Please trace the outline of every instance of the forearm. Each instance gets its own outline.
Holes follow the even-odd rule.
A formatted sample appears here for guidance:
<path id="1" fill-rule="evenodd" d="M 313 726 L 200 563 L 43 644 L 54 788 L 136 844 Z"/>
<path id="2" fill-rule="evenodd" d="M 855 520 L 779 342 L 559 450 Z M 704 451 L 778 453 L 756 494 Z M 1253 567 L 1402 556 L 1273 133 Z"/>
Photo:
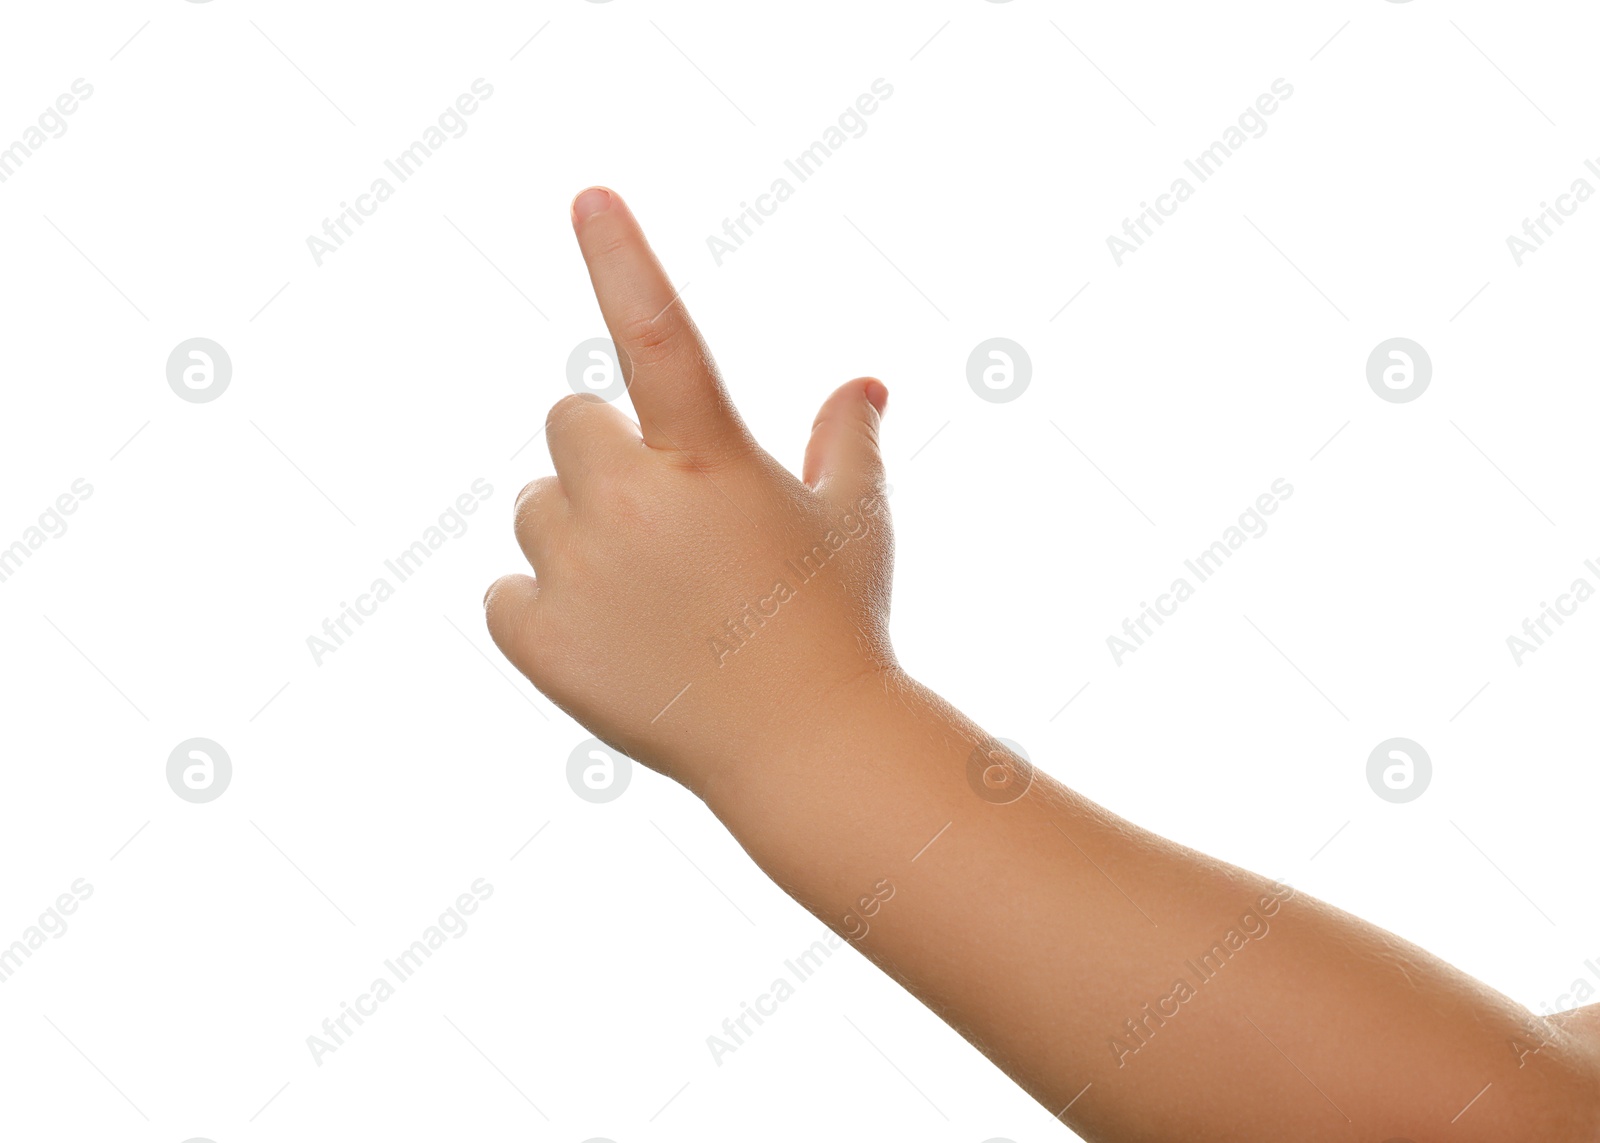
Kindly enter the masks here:
<path id="1" fill-rule="evenodd" d="M 704 793 L 710 806 L 772 878 L 953 1025 L 1048 1108 L 1089 1139 L 1279 1139 L 1375 1141 L 1394 1137 L 1500 1141 L 1519 1136 L 1592 1141 L 1595 1066 L 1557 1030 L 1535 1028 L 1525 1011 L 1418 948 L 1300 893 L 1150 835 L 1038 774 L 1029 785 L 977 786 L 973 750 L 995 745 L 982 731 L 920 686 L 891 674 L 867 690 L 811 712 L 809 733 L 716 778 Z"/>

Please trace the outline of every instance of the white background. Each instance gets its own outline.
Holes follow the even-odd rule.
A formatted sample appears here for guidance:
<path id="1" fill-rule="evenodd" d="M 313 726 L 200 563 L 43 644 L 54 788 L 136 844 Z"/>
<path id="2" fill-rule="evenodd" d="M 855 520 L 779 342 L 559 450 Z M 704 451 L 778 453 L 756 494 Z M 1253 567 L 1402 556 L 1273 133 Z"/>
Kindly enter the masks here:
<path id="1" fill-rule="evenodd" d="M 963 1041 L 852 951 L 840 951 L 737 1052 L 714 1064 L 705 1040 L 826 930 L 768 882 L 696 800 L 645 770 L 615 802 L 590 805 L 568 788 L 566 758 L 586 736 L 498 658 L 480 620 L 483 588 L 523 564 L 509 525 L 516 490 L 551 468 L 538 433 L 576 343 L 604 333 L 567 221 L 570 196 L 597 181 L 626 194 L 701 324 L 757 437 L 794 467 L 819 401 L 845 378 L 874 372 L 891 387 L 886 443 L 899 542 L 894 637 L 905 666 L 1056 776 L 1145 826 L 1313 893 L 1422 944 L 1534 1008 L 1555 1007 L 1600 951 L 1594 844 L 1597 602 L 1518 667 L 1505 640 L 1600 556 L 1593 506 L 1595 260 L 1600 206 L 1589 202 L 1519 268 L 1505 240 L 1600 158 L 1592 8 L 1443 2 L 1086 6 L 1042 2 L 763 6 L 706 3 L 354 4 L 149 2 L 6 6 L 0 146 L 20 136 L 80 76 L 94 94 L 0 189 L 5 327 L 0 546 L 11 544 L 79 477 L 94 494 L 0 589 L 6 784 L 0 812 L 0 943 L 15 940 L 79 877 L 94 894 L 0 989 L 6 1134 L 44 1140 L 616 1139 L 1056 1139 L 1065 1131 Z M 1294 497 L 1146 646 L 1118 667 L 1104 641 L 1281 476 Z M 480 476 L 495 490 L 471 524 L 319 667 L 305 642 Z M 319 1067 L 305 1042 L 479 877 L 495 892 L 446 947 Z M 1249 143 L 1120 268 L 1105 242 L 1281 76 L 1295 91 Z M 305 242 L 481 76 L 495 88 L 469 123 L 319 268 Z M 716 265 L 705 241 L 881 77 L 894 95 L 738 252 Z M 1366 785 L 1368 752 L 1394 735 L 1423 743 L 1436 768 L 1424 797 L 1393 806 Z M 168 353 L 191 336 L 219 341 L 234 363 L 230 388 L 211 404 L 180 401 L 164 377 Z M 1366 384 L 1368 352 L 1395 335 L 1425 346 L 1435 375 L 1420 400 L 1389 404 Z M 232 785 L 209 805 L 181 801 L 165 781 L 168 752 L 202 735 L 232 756 Z M 1026 347 L 1034 377 L 1020 400 L 990 404 L 966 385 L 967 354 L 996 335 Z"/>

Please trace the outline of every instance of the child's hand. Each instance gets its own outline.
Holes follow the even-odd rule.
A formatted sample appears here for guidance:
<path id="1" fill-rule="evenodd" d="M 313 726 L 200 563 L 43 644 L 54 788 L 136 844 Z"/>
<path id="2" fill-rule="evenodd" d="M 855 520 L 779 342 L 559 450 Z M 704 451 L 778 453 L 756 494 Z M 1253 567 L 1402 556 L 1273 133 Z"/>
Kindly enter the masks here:
<path id="1" fill-rule="evenodd" d="M 517 500 L 515 534 L 537 577 L 511 574 L 493 583 L 485 599 L 489 629 L 500 650 L 546 695 L 608 743 L 700 791 L 718 771 L 794 740 L 802 722 L 823 698 L 873 690 L 859 685 L 895 668 L 887 634 L 892 547 L 878 434 L 887 391 L 868 377 L 846 383 L 824 402 L 806 447 L 802 484 L 753 440 L 734 408 L 700 335 L 628 208 L 616 194 L 594 187 L 575 199 L 572 218 L 602 312 L 619 356 L 639 425 L 599 398 L 573 395 L 558 401 L 547 417 L 547 439 L 557 475 L 529 483 Z"/>
<path id="2" fill-rule="evenodd" d="M 605 740 L 692 788 L 776 883 L 878 963 L 1086 1139 L 1341 1143 L 1392 1138 L 1498 1143 L 1511 1139 L 1600 1140 L 1600 1049 L 1590 1023 L 1546 1021 L 1413 945 L 1303 894 L 1145 832 L 1037 771 L 1015 796 L 993 801 L 973 776 L 992 738 L 897 668 L 886 636 L 891 550 L 878 439 L 883 387 L 861 378 L 830 396 L 808 444 L 802 484 L 757 446 L 737 416 L 697 333 L 623 203 L 595 189 L 574 203 L 575 226 L 643 431 L 601 400 L 567 397 L 550 413 L 548 437 L 559 477 L 531 484 L 518 502 L 517 534 L 538 575 L 500 579 L 485 600 L 494 640 L 539 688 Z"/>

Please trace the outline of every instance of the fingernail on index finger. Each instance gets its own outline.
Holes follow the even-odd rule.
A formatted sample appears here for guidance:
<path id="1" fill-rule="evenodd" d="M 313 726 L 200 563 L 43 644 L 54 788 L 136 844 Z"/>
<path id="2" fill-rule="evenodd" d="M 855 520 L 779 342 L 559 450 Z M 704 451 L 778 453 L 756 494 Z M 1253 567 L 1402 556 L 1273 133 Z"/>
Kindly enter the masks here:
<path id="1" fill-rule="evenodd" d="M 589 218 L 609 208 L 612 202 L 612 193 L 605 188 L 596 186 L 585 189 L 576 196 L 572 204 L 572 214 L 575 224 L 580 224 Z"/>

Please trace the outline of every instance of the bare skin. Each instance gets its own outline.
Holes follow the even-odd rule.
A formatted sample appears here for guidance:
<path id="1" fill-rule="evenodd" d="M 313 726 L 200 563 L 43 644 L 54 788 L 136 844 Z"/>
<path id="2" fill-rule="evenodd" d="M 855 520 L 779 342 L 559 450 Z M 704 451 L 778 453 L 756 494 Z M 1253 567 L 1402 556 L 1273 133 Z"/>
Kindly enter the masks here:
<path id="1" fill-rule="evenodd" d="M 529 484 L 517 501 L 516 535 L 537 576 L 506 575 L 486 595 L 489 630 L 504 654 L 545 694 L 602 739 L 700 795 L 772 879 L 924 1002 L 1085 1139 L 1113 1143 L 1384 1143 L 1595 1142 L 1600 1139 L 1600 1005 L 1545 1020 L 1404 940 L 1299 892 L 1152 835 L 1038 773 L 899 668 L 887 635 L 893 550 L 878 437 L 888 392 L 871 377 L 847 382 L 821 406 L 798 480 L 751 439 L 697 330 L 622 199 L 596 187 L 574 200 L 573 223 L 605 321 L 619 350 L 638 424 L 601 400 L 568 396 L 550 411 L 547 438 L 558 476 Z"/>

